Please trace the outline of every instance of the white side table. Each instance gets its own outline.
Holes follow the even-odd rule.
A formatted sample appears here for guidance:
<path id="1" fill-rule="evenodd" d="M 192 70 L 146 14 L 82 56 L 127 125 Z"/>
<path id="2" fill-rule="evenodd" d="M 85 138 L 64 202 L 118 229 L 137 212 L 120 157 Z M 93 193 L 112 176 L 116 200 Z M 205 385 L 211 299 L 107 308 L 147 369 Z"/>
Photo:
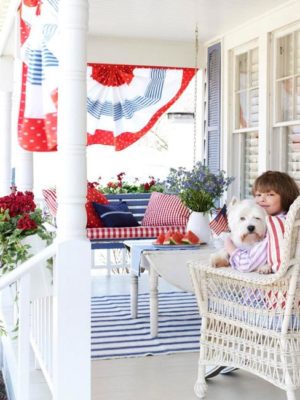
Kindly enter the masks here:
<path id="1" fill-rule="evenodd" d="M 203 260 L 204 264 L 208 262 L 210 254 L 216 250 L 212 245 L 205 245 L 198 248 L 190 248 L 186 247 L 179 249 L 170 250 L 166 248 L 154 249 L 149 249 L 149 245 L 151 245 L 151 241 L 144 241 L 145 249 L 141 251 L 140 266 L 149 270 L 150 304 L 150 330 L 152 338 L 157 336 L 158 328 L 158 278 L 161 277 L 179 289 L 186 291 L 193 292 L 192 282 L 191 282 L 187 265 L 187 261 L 195 261 Z M 135 268 L 131 270 L 131 314 L 132 318 L 137 318 L 138 312 L 138 275 Z M 125 245 L 132 249 L 136 246 L 143 246 L 142 241 L 125 241 Z"/>

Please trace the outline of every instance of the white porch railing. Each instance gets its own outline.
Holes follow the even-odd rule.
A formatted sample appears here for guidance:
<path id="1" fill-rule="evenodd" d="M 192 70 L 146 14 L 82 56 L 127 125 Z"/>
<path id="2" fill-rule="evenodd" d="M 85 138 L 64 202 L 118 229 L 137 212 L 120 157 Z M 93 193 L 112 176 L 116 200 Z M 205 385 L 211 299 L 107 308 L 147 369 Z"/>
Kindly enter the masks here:
<path id="1" fill-rule="evenodd" d="M 52 325 L 52 296 L 48 296 L 31 300 L 30 283 L 30 273 L 34 273 L 34 269 L 41 263 L 54 256 L 56 253 L 57 245 L 53 243 L 6 275 L 0 278 L 0 291 L 7 291 L 12 284 L 16 284 L 17 290 L 13 290 L 13 295 L 9 297 L 6 296 L 6 303 L 2 295 L 2 305 L 1 310 L 3 322 L 7 332 L 7 336 L 3 337 L 3 355 L 5 360 L 6 372 L 8 373 L 10 385 L 10 397 L 19 400 L 30 400 L 29 386 L 30 382 L 31 364 L 31 351 L 33 351 L 34 358 L 39 367 L 42 371 L 50 391 L 53 392 L 52 353 Z M 18 329 L 16 333 L 10 331 L 16 320 L 18 320 Z M 16 293 L 18 298 L 16 303 L 14 298 Z M 16 305 L 17 303 L 17 315 L 12 315 L 16 313 Z M 17 336 L 15 340 L 13 336 Z"/>

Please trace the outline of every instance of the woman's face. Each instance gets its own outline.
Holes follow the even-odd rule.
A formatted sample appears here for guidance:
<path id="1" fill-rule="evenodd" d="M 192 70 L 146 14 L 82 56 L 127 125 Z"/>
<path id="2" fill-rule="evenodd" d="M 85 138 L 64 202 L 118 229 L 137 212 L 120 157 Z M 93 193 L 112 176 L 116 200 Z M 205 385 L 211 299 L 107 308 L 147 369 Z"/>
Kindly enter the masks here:
<path id="1" fill-rule="evenodd" d="M 269 216 L 270 215 L 276 215 L 282 212 L 281 200 L 281 196 L 277 193 L 271 190 L 271 191 L 266 192 L 262 192 L 256 191 L 255 194 L 255 202 L 259 205 L 265 209 Z"/>

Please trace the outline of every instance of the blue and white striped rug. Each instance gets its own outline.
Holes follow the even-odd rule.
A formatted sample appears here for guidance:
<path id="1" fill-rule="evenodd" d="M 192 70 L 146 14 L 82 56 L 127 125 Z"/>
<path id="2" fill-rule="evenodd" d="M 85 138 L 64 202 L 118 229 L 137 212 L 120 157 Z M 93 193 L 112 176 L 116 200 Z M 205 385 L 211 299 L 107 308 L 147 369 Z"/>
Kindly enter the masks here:
<path id="1" fill-rule="evenodd" d="M 195 351 L 199 351 L 199 341 L 200 323 L 198 308 L 194 294 L 179 292 L 168 292 L 166 293 L 159 293 L 159 324 L 158 337 L 154 338 L 150 337 L 149 306 L 149 294 L 139 294 L 139 315 L 138 319 L 132 319 L 130 315 L 130 295 L 118 295 L 95 297 L 92 298 L 92 359 L 104 359 L 126 357 L 133 357 Z"/>

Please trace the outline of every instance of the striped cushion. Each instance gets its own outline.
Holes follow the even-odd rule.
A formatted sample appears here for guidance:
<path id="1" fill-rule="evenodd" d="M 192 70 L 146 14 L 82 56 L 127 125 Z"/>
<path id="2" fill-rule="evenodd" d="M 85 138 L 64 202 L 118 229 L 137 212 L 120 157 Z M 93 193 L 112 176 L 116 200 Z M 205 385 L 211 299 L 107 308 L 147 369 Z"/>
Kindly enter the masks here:
<path id="1" fill-rule="evenodd" d="M 142 226 L 168 226 L 177 225 L 182 226 L 182 225 L 186 226 L 190 212 L 188 208 L 184 206 L 179 197 L 175 195 L 171 195 L 155 192 L 153 192 L 150 198 L 149 203 L 146 210 L 145 215 L 142 221 Z"/>
<path id="2" fill-rule="evenodd" d="M 144 226 L 115 228 L 91 228 L 87 229 L 87 236 L 90 240 L 103 239 L 121 239 L 148 238 L 156 238 L 160 233 L 170 231 L 174 232 L 178 231 L 184 234 L 186 229 L 185 226 L 164 226 L 148 227 Z"/>
<path id="3" fill-rule="evenodd" d="M 268 246 L 267 261 L 270 266 L 272 266 L 272 270 L 274 273 L 277 272 L 280 267 L 281 263 L 281 244 L 283 243 L 284 231 L 284 218 L 279 216 L 267 216 L 267 224 Z"/>
<path id="4" fill-rule="evenodd" d="M 55 217 L 57 212 L 56 192 L 57 191 L 53 188 L 50 188 L 52 189 L 46 189 L 42 190 L 42 193 L 45 200 L 45 202 L 52 216 Z"/>

